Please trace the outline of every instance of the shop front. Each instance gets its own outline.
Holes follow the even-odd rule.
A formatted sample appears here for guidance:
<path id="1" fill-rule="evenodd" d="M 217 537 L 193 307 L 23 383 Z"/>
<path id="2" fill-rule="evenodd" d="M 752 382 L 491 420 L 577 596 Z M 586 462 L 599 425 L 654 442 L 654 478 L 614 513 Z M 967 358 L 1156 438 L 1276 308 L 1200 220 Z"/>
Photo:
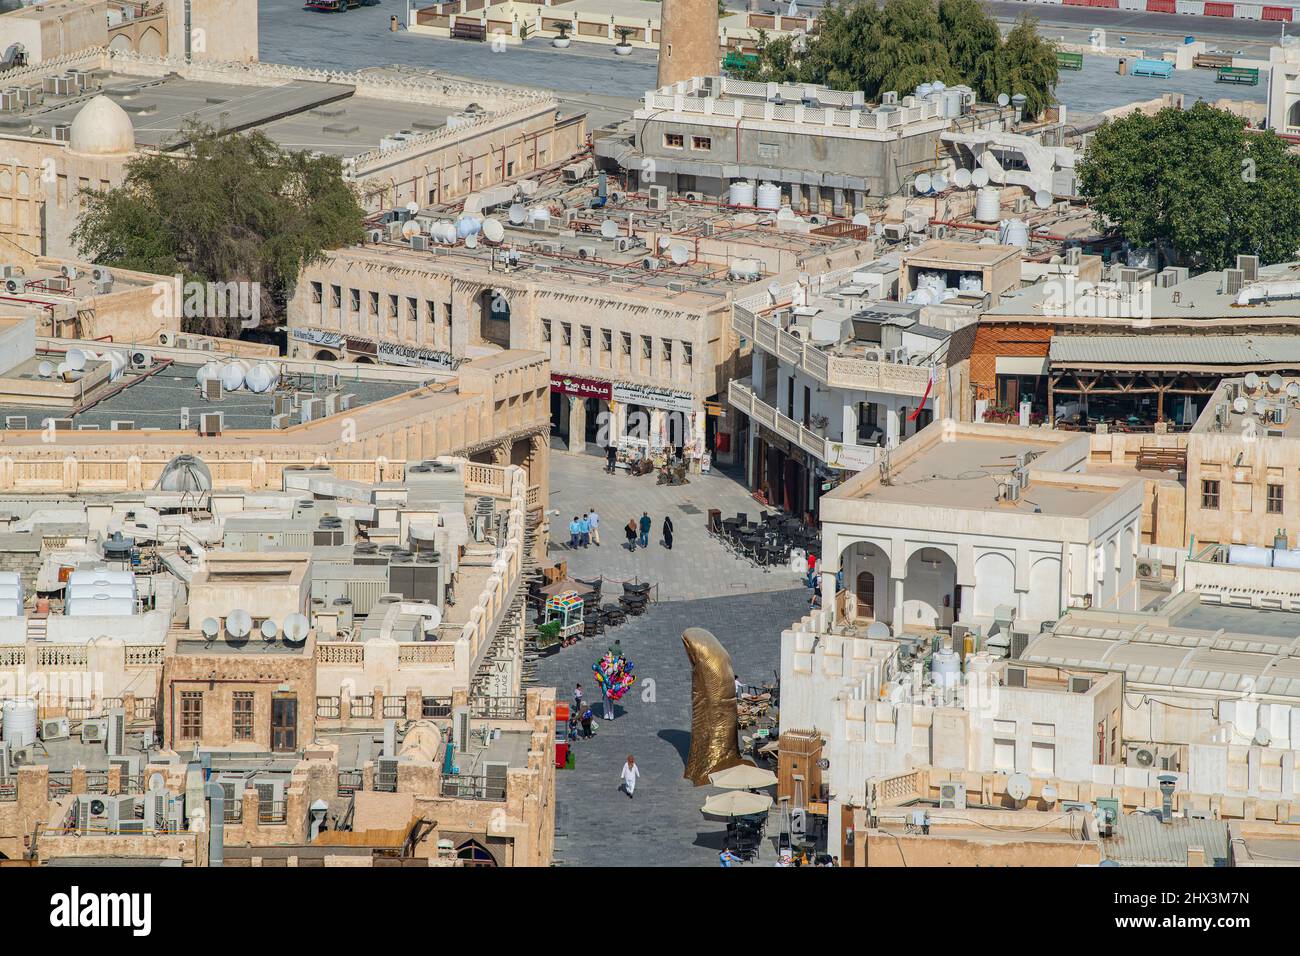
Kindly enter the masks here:
<path id="1" fill-rule="evenodd" d="M 610 408 L 613 434 L 618 447 L 620 460 L 629 461 L 638 457 L 683 457 L 696 471 L 708 468 L 711 454 L 706 442 L 707 420 L 705 410 L 692 393 L 630 383 L 615 383 L 612 388 Z"/>
<path id="2" fill-rule="evenodd" d="M 551 434 L 563 440 L 570 452 L 584 453 L 589 442 L 603 446 L 608 444 L 612 419 L 611 408 L 612 383 L 605 381 L 552 372 L 550 381 L 551 401 Z"/>

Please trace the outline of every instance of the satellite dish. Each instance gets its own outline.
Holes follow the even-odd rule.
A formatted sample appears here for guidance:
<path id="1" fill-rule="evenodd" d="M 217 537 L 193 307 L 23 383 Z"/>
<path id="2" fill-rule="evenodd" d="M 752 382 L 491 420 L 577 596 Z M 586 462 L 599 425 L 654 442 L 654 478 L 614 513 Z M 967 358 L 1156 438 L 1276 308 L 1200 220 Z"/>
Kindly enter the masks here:
<path id="1" fill-rule="evenodd" d="M 1254 410 L 1256 415 L 1263 416 L 1267 414 L 1269 408 L 1269 404 L 1265 399 L 1261 398 L 1256 400 L 1254 404 Z"/>
<path id="2" fill-rule="evenodd" d="M 263 621 L 260 627 L 260 632 L 263 639 L 269 642 L 274 640 L 277 636 L 279 632 L 278 626 L 271 618 Z"/>
<path id="3" fill-rule="evenodd" d="M 420 206 L 418 202 L 412 201 L 405 205 L 405 210 L 413 216 L 417 214 L 420 210 Z"/>
<path id="4" fill-rule="evenodd" d="M 1268 378 L 1267 383 L 1269 391 L 1275 393 L 1280 392 L 1283 388 L 1285 383 L 1282 377 L 1276 373 L 1272 373 Z"/>
<path id="5" fill-rule="evenodd" d="M 931 188 L 931 176 L 927 173 L 922 173 L 917 175 L 914 184 L 915 192 L 923 194 L 929 192 Z"/>
<path id="6" fill-rule="evenodd" d="M 48 361 L 42 361 L 38 366 L 37 371 L 39 378 L 49 378 L 53 376 L 55 371 L 55 365 Z"/>
<path id="7" fill-rule="evenodd" d="M 1046 190 L 1039 190 L 1035 192 L 1033 199 L 1037 208 L 1044 209 L 1048 208 L 1052 202 L 1052 194 Z"/>
<path id="8" fill-rule="evenodd" d="M 525 206 L 520 203 L 514 203 L 509 207 L 508 214 L 508 218 L 511 223 L 517 225 L 523 224 L 526 220 L 527 215 Z"/>
<path id="9" fill-rule="evenodd" d="M 226 630 L 229 635 L 239 638 L 245 637 L 250 633 L 252 626 L 252 619 L 248 612 L 242 609 L 234 609 L 226 616 Z"/>
<path id="10" fill-rule="evenodd" d="M 409 220 L 402 225 L 402 234 L 403 238 L 408 239 L 421 235 L 422 231 L 420 224 L 414 220 Z"/>
<path id="11" fill-rule="evenodd" d="M 1249 402 L 1245 397 L 1239 396 L 1233 400 L 1233 411 L 1237 414 L 1245 414 L 1249 408 Z"/>
<path id="12" fill-rule="evenodd" d="M 1257 373 L 1251 372 L 1244 376 L 1243 384 L 1248 391 L 1253 392 L 1259 388 L 1260 384 L 1260 378 Z"/>
<path id="13" fill-rule="evenodd" d="M 464 247 L 468 249 L 476 249 L 478 245 L 478 239 L 476 235 L 470 235 L 464 239 Z"/>
<path id="14" fill-rule="evenodd" d="M 1014 773 L 1007 779 L 1006 792 L 1013 800 L 1022 801 L 1028 798 L 1032 790 L 1032 784 L 1030 779 L 1025 773 Z"/>
<path id="15" fill-rule="evenodd" d="M 667 250 L 672 244 L 671 238 L 667 236 L 661 236 L 657 242 L 658 248 L 662 251 Z"/>
<path id="16" fill-rule="evenodd" d="M 215 638 L 219 632 L 220 628 L 219 622 L 216 618 L 208 617 L 203 620 L 201 624 L 201 630 L 205 637 L 210 638 Z"/>
<path id="17" fill-rule="evenodd" d="M 1043 786 L 1041 793 L 1042 799 L 1048 803 L 1055 803 L 1058 795 L 1055 786 L 1049 784 Z"/>
<path id="18" fill-rule="evenodd" d="M 149 793 L 157 794 L 165 792 L 166 786 L 165 779 L 162 773 L 158 772 L 153 772 L 148 779 L 147 789 Z"/>
<path id="19" fill-rule="evenodd" d="M 684 265 L 690 260 L 690 253 L 686 246 L 675 244 L 670 247 L 670 258 L 675 265 Z"/>
<path id="20" fill-rule="evenodd" d="M 72 348 L 66 352 L 66 360 L 68 368 L 77 371 L 83 370 L 86 365 L 86 356 L 80 349 Z"/>
<path id="21" fill-rule="evenodd" d="M 1002 107 L 1007 106 L 1010 102 L 1010 97 L 1004 93 L 1000 93 L 997 98 L 997 104 Z"/>
<path id="22" fill-rule="evenodd" d="M 1295 382 L 1287 383 L 1286 390 L 1287 396 L 1292 399 L 1300 398 L 1300 383 Z"/>
<path id="23" fill-rule="evenodd" d="M 600 228 L 600 232 L 603 238 L 608 239 L 613 239 L 619 234 L 619 228 L 616 222 L 607 219 L 602 224 Z"/>
<path id="24" fill-rule="evenodd" d="M 965 168 L 957 169 L 954 175 L 954 184 L 959 188 L 965 189 L 971 185 L 972 177 L 971 171 Z"/>
<path id="25" fill-rule="evenodd" d="M 1257 727 L 1253 735 L 1252 740 L 1255 745 L 1262 747 L 1268 747 L 1271 742 L 1271 735 L 1268 729 L 1262 725 Z"/>
<path id="26" fill-rule="evenodd" d="M 864 212 L 859 212 L 854 215 L 852 219 L 852 224 L 855 226 L 868 226 L 872 223 L 869 214 Z"/>
<path id="27" fill-rule="evenodd" d="M 436 606 L 431 606 L 425 611 L 421 612 L 426 620 L 425 626 L 426 632 L 434 630 L 442 623 L 442 613 L 440 608 Z"/>
<path id="28" fill-rule="evenodd" d="M 306 616 L 300 613 L 293 613 L 285 618 L 282 630 L 284 641 L 292 643 L 304 641 L 310 630 L 310 623 Z"/>
<path id="29" fill-rule="evenodd" d="M 483 238 L 487 241 L 493 243 L 499 243 L 504 239 L 505 233 L 505 228 L 498 219 L 492 218 L 488 218 L 483 221 L 482 232 Z"/>
<path id="30" fill-rule="evenodd" d="M 873 621 L 867 628 L 866 634 L 867 638 L 875 640 L 886 640 L 890 638 L 891 634 L 889 626 L 881 621 Z"/>
<path id="31" fill-rule="evenodd" d="M 931 178 L 931 186 L 935 192 L 944 192 L 949 186 L 949 182 L 946 176 L 942 173 L 935 173 Z"/>
<path id="32" fill-rule="evenodd" d="M 774 301 L 779 298 L 781 291 L 781 287 L 780 283 L 776 281 L 772 281 L 767 287 L 767 291 L 769 295 Z"/>
<path id="33" fill-rule="evenodd" d="M 972 185 L 977 188 L 981 188 L 989 184 L 989 176 L 986 170 L 981 168 L 976 170 L 972 173 L 971 180 Z"/>

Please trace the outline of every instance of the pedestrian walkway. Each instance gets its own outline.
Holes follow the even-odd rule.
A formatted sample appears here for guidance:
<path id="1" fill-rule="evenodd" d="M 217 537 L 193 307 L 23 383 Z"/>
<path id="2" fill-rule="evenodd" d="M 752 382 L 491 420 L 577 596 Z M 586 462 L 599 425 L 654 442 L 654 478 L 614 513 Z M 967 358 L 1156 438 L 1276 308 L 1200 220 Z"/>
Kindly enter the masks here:
<path id="1" fill-rule="evenodd" d="M 722 473 L 690 477 L 690 483 L 682 486 L 657 485 L 655 474 L 633 477 L 622 471 L 610 476 L 603 472 L 604 459 L 589 455 L 571 456 L 551 449 L 550 562 L 567 561 L 570 576 L 592 579 L 599 575 L 614 581 L 633 580 L 656 583 L 658 601 L 695 601 L 711 597 L 787 589 L 798 586 L 800 577 L 779 567 L 767 572 L 731 554 L 707 532 L 707 510 L 718 507 L 726 517 L 742 512 L 755 516 L 763 510 L 740 482 Z M 569 547 L 569 521 L 594 507 L 599 513 L 602 545 L 574 550 Z M 652 522 L 649 548 L 628 552 L 623 529 L 629 519 L 639 520 L 643 512 L 649 512 Z M 675 533 L 673 550 L 663 547 L 661 530 L 665 513 L 672 518 Z"/>

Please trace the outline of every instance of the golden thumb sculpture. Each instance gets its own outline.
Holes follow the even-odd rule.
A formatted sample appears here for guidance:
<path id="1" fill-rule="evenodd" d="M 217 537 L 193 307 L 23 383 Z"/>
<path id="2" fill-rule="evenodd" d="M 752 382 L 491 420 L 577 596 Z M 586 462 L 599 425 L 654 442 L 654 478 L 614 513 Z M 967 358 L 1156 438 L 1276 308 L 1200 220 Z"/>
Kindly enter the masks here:
<path id="1" fill-rule="evenodd" d="M 713 634 L 703 628 L 690 628 L 684 632 L 682 638 L 692 669 L 692 726 L 691 743 L 684 776 L 698 786 L 708 782 L 708 774 L 744 763 L 737 744 L 738 722 L 734 669 L 729 654 Z"/>

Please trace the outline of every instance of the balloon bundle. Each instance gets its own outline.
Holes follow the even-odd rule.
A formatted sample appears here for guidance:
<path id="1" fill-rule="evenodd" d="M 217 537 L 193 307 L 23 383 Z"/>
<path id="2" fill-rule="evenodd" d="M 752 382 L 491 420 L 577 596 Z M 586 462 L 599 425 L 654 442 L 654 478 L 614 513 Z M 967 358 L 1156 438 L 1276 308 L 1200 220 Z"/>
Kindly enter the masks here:
<path id="1" fill-rule="evenodd" d="M 614 701 L 619 701 L 635 681 L 632 662 L 621 656 L 617 657 L 608 652 L 592 666 L 598 686 L 607 698 Z"/>

